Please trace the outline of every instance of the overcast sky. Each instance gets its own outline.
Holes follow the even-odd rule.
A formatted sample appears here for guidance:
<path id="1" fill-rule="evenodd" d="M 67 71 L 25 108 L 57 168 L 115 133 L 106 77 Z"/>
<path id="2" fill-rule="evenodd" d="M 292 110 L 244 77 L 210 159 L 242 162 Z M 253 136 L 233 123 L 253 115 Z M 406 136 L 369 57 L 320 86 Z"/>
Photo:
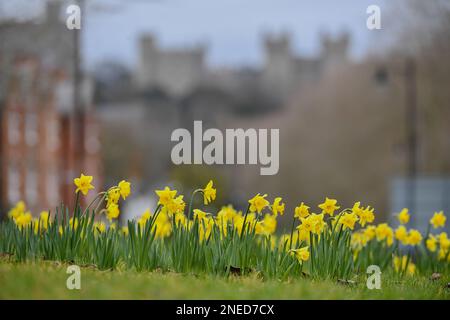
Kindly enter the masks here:
<path id="1" fill-rule="evenodd" d="M 359 58 L 370 49 L 373 33 L 385 31 L 369 31 L 366 27 L 366 10 L 369 4 L 379 4 L 383 13 L 386 8 L 384 0 L 206 0 L 86 0 L 90 3 L 85 14 L 86 22 L 83 26 L 84 30 L 84 42 L 85 62 L 89 68 L 101 61 L 115 59 L 132 66 L 136 63 L 137 53 L 137 41 L 141 32 L 152 32 L 156 34 L 161 45 L 165 47 L 178 47 L 207 44 L 207 60 L 209 64 L 217 66 L 228 66 L 257 65 L 262 60 L 261 35 L 267 32 L 291 31 L 293 38 L 295 50 L 305 55 L 313 55 L 318 51 L 320 43 L 318 35 L 323 31 L 337 34 L 345 29 L 352 33 L 352 55 Z M 37 14 L 41 9 L 39 5 L 33 5 L 41 0 L 1 0 L 4 11 L 18 13 Z"/>

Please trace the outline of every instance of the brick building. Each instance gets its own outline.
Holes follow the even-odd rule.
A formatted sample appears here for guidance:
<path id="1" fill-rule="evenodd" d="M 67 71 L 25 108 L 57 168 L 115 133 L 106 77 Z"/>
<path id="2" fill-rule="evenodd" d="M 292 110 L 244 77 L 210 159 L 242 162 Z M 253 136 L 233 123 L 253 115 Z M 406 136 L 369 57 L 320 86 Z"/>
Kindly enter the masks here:
<path id="1" fill-rule="evenodd" d="M 53 209 L 62 202 L 73 206 L 74 198 L 73 178 L 82 172 L 94 176 L 97 186 L 101 186 L 100 175 L 100 155 L 99 126 L 92 103 L 92 82 L 85 76 L 80 81 L 79 106 L 74 106 L 73 68 L 74 64 L 74 37 L 59 18 L 61 11 L 60 3 L 56 1 L 49 1 L 46 18 L 40 21 L 9 21 L 0 23 L 0 189 L 0 216 L 17 201 L 24 200 L 33 214 L 38 214 L 40 210 Z"/>
<path id="2" fill-rule="evenodd" d="M 9 80 L 6 84 L 8 89 L 0 110 L 0 161 L 1 165 L 0 196 L 2 208 L 7 208 L 19 200 L 24 200 L 29 208 L 35 211 L 54 208 L 62 201 L 67 204 L 72 204 L 74 191 L 73 178 L 79 174 L 78 170 L 99 177 L 99 158 L 100 144 L 98 138 L 98 124 L 92 112 L 83 113 L 81 122 L 83 137 L 77 137 L 73 131 L 76 118 L 70 107 L 71 84 L 64 72 L 60 70 L 45 70 L 35 58 L 17 59 L 11 70 Z M 82 150 L 81 154 L 77 154 L 74 150 Z M 75 145 L 81 143 L 81 148 Z"/>

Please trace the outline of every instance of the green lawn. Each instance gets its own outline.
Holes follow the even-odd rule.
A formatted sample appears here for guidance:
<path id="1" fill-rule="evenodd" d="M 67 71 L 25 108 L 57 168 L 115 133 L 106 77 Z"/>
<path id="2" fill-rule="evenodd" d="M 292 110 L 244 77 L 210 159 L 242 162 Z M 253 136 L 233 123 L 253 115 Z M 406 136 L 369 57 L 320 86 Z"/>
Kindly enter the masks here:
<path id="1" fill-rule="evenodd" d="M 0 262 L 0 299 L 450 299 L 450 289 L 445 288 L 448 278 L 432 281 L 426 278 L 408 277 L 402 280 L 386 275 L 382 275 L 382 288 L 378 290 L 368 290 L 365 285 L 365 278 L 361 277 L 355 284 L 350 285 L 338 283 L 334 281 L 317 281 L 305 278 L 288 280 L 283 282 L 271 280 L 263 281 L 256 275 L 244 277 L 233 276 L 227 279 L 208 276 L 186 275 L 171 273 L 154 272 L 150 273 L 140 273 L 129 271 L 100 271 L 87 267 L 81 269 L 81 290 L 67 290 L 66 285 L 66 280 L 69 275 L 66 272 L 67 265 L 50 262 L 35 264 L 15 264 L 7 262 Z"/>

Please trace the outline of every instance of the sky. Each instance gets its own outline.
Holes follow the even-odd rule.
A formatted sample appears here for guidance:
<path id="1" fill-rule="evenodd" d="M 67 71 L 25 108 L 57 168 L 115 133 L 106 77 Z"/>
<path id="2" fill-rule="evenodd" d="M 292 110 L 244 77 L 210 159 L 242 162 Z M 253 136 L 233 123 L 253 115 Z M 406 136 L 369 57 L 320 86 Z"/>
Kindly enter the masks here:
<path id="1" fill-rule="evenodd" d="M 316 54 L 320 47 L 319 33 L 328 32 L 335 35 L 345 30 L 350 31 L 352 38 L 351 56 L 359 58 L 373 48 L 372 38 L 374 32 L 383 32 L 383 30 L 369 31 L 366 27 L 367 7 L 372 4 L 378 4 L 383 12 L 386 7 L 386 0 L 206 0 L 87 0 L 88 4 L 84 13 L 83 36 L 83 48 L 86 66 L 89 68 L 102 61 L 116 60 L 131 67 L 137 64 L 138 52 L 138 39 L 143 32 L 150 32 L 156 35 L 159 44 L 163 47 L 189 47 L 201 44 L 207 47 L 206 62 L 212 66 L 236 67 L 241 66 L 258 66 L 263 60 L 262 43 L 262 35 L 266 33 L 279 33 L 285 31 L 291 32 L 295 52 L 308 56 Z M 42 11 L 41 0 L 0 0 L 5 11 L 10 11 L 33 15 Z"/>

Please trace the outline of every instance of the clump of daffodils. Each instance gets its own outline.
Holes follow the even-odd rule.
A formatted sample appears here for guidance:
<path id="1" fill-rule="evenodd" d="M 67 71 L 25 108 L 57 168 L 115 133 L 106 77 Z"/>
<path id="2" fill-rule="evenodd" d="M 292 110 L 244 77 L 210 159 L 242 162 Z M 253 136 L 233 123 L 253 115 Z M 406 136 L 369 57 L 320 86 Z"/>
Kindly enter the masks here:
<path id="1" fill-rule="evenodd" d="M 69 234 L 71 238 L 78 237 L 85 239 L 121 241 L 122 250 L 136 250 L 142 247 L 144 251 L 137 255 L 141 259 L 149 254 L 149 247 L 137 245 L 135 241 L 157 241 L 160 251 L 167 243 L 179 241 L 172 250 L 171 260 L 174 264 L 179 254 L 176 249 L 185 245 L 200 249 L 213 245 L 214 250 L 205 250 L 203 254 L 208 257 L 217 252 L 224 254 L 230 250 L 236 250 L 237 261 L 251 254 L 260 255 L 254 262 L 258 265 L 271 254 L 286 255 L 278 260 L 286 264 L 286 270 L 301 270 L 305 267 L 311 274 L 315 269 L 327 276 L 327 266 L 333 266 L 332 259 L 341 259 L 338 264 L 349 270 L 355 270 L 371 263 L 379 264 L 387 261 L 386 265 L 399 274 L 414 275 L 426 266 L 432 267 L 450 262 L 450 240 L 445 232 L 437 233 L 438 229 L 445 227 L 446 217 L 442 211 L 434 213 L 429 222 L 429 231 L 425 234 L 408 226 L 412 215 L 406 207 L 396 215 L 396 227 L 383 223 L 375 224 L 375 209 L 358 201 L 348 208 L 343 207 L 336 199 L 326 197 L 323 202 L 315 206 L 300 202 L 289 215 L 286 211 L 286 206 L 281 196 L 272 198 L 265 194 L 258 193 L 248 200 L 245 210 L 238 210 L 230 204 L 222 206 L 218 211 L 209 206 L 216 200 L 217 190 L 212 180 L 208 181 L 204 187 L 196 190 L 192 193 L 187 206 L 184 195 L 168 186 L 155 191 L 158 200 L 156 208 L 145 210 L 138 219 L 119 225 L 121 203 L 131 195 L 131 183 L 124 180 L 104 191 L 97 193 L 87 207 L 82 210 L 78 201 L 80 196 L 87 196 L 94 189 L 92 176 L 82 174 L 74 180 L 77 204 L 72 217 L 56 220 L 47 210 L 34 217 L 21 200 L 7 213 L 19 234 L 30 235 L 40 238 L 51 230 L 61 238 Z M 279 235 L 279 217 L 291 215 L 292 221 L 288 230 Z M 193 200 L 196 194 L 202 195 L 201 207 L 192 208 Z M 249 250 L 245 255 L 240 250 Z M 219 261 L 221 257 L 210 257 Z M 217 244 L 227 244 L 224 248 Z M 126 251 L 127 256 L 133 255 Z"/>

